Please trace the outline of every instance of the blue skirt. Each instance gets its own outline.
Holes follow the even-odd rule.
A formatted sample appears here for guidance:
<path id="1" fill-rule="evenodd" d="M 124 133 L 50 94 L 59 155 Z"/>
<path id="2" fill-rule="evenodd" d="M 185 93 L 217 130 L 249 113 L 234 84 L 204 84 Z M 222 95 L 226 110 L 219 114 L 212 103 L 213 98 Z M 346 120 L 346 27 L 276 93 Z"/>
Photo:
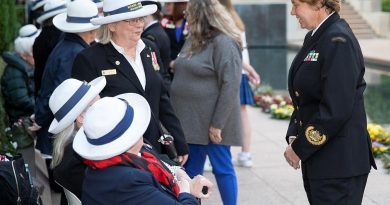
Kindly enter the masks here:
<path id="1" fill-rule="evenodd" d="M 241 105 L 253 105 L 254 103 L 254 99 L 252 90 L 249 84 L 248 78 L 246 74 L 242 74 L 241 82 L 240 87 L 240 99 Z"/>

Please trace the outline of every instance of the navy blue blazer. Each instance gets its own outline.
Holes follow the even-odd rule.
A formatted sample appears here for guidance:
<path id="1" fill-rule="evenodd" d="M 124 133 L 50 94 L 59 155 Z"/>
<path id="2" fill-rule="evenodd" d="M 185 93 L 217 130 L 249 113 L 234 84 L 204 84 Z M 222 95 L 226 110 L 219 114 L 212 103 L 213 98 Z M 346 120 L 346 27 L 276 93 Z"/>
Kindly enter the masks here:
<path id="1" fill-rule="evenodd" d="M 114 166 L 104 169 L 94 170 L 90 168 L 86 168 L 85 178 L 83 184 L 82 201 L 83 205 L 140 205 L 138 204 L 147 205 L 197 205 L 199 204 L 195 197 L 188 193 L 180 193 L 178 200 L 171 191 L 166 189 L 159 184 L 149 172 L 143 171 L 132 167 L 122 166 Z"/>
<path id="2" fill-rule="evenodd" d="M 37 133 L 37 142 L 36 147 L 44 154 L 52 154 L 52 143 L 50 142 L 48 129 L 51 122 L 54 118 L 49 106 L 49 100 L 51 95 L 55 88 L 65 80 L 71 77 L 72 65 L 77 54 L 84 49 L 89 46 L 81 37 L 76 34 L 70 33 L 65 33 L 64 39 L 58 43 L 49 56 L 43 74 L 41 88 L 38 94 L 34 110 L 36 123 L 42 127 Z"/>
<path id="3" fill-rule="evenodd" d="M 81 80 L 88 82 L 100 76 L 105 76 L 107 81 L 105 88 L 101 92 L 101 97 L 114 96 L 125 93 L 136 93 L 142 95 L 147 100 L 156 119 L 152 118 L 146 131 L 144 136 L 156 150 L 160 154 L 162 150 L 161 143 L 158 142 L 160 135 L 157 122 L 158 119 L 162 124 L 175 139 L 175 146 L 179 155 L 184 155 L 189 153 L 188 148 L 180 122 L 175 113 L 170 102 L 169 94 L 159 73 L 154 67 L 152 60 L 152 53 L 155 49 L 154 45 L 150 40 L 142 39 L 146 45 L 145 49 L 140 53 L 145 73 L 146 80 L 145 91 L 143 88 L 135 72 L 126 58 L 115 49 L 111 43 L 105 44 L 98 43 L 84 50 L 78 54 L 74 62 L 72 70 L 72 77 Z"/>
<path id="4" fill-rule="evenodd" d="M 310 31 L 306 36 L 304 44 L 292 63 L 289 74 L 289 91 L 295 109 L 292 116 L 287 134 L 287 136 L 298 136 L 292 144 L 293 149 L 302 161 L 302 168 L 308 178 L 341 178 L 357 176 L 369 173 L 371 166 L 376 167 L 371 150 L 371 142 L 367 130 L 367 123 L 363 95 L 366 85 L 363 77 L 365 72 L 364 61 L 359 44 L 348 24 L 336 12 L 322 24 L 312 37 Z"/>

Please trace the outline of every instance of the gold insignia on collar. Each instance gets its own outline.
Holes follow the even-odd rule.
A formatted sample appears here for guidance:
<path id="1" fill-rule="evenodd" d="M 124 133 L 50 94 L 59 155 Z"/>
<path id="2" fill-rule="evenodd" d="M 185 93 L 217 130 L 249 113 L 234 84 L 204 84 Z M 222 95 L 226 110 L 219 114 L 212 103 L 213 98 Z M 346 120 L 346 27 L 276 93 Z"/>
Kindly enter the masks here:
<path id="1" fill-rule="evenodd" d="M 326 135 L 321 135 L 319 131 L 314 129 L 316 128 L 314 126 L 310 126 L 306 128 L 305 134 L 306 138 L 309 142 L 310 143 L 314 145 L 321 145 L 325 142 L 327 138 Z"/>

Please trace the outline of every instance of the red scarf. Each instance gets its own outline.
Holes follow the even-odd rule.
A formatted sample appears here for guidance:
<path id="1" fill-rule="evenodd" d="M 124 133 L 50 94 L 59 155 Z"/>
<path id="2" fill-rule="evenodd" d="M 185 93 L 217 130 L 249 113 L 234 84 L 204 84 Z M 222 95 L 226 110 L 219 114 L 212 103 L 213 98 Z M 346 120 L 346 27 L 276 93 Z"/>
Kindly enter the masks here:
<path id="1" fill-rule="evenodd" d="M 91 167 L 93 169 L 102 169 L 113 166 L 120 165 L 124 165 L 129 166 L 143 170 L 151 173 L 156 180 L 170 190 L 178 197 L 180 189 L 178 185 L 175 181 L 172 174 L 166 170 L 158 159 L 152 154 L 148 152 L 141 151 L 142 157 L 137 156 L 137 155 L 126 152 L 108 159 L 95 161 L 93 160 L 84 160 L 84 163 Z"/>

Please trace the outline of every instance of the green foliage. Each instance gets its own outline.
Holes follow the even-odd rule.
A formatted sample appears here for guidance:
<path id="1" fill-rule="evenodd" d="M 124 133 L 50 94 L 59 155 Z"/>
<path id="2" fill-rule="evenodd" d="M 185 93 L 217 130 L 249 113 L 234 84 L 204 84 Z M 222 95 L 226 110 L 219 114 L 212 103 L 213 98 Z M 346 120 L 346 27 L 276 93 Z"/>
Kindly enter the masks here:
<path id="1" fill-rule="evenodd" d="M 12 47 L 12 43 L 16 35 L 17 30 L 20 25 L 18 22 L 16 10 L 15 0 L 1 0 L 0 7 L 0 19 L 0 51 L 1 52 L 8 50 Z"/>
<path id="2" fill-rule="evenodd" d="M 390 96 L 390 76 L 382 75 L 381 78 L 381 83 L 378 85 L 374 85 L 368 86 L 367 91 L 365 97 L 365 102 L 367 113 L 371 120 L 372 121 L 381 124 L 389 124 L 390 122 L 390 100 L 389 102 Z"/>
<path id="3" fill-rule="evenodd" d="M 390 12 L 390 0 L 382 0 L 382 10 L 385 12 Z"/>

